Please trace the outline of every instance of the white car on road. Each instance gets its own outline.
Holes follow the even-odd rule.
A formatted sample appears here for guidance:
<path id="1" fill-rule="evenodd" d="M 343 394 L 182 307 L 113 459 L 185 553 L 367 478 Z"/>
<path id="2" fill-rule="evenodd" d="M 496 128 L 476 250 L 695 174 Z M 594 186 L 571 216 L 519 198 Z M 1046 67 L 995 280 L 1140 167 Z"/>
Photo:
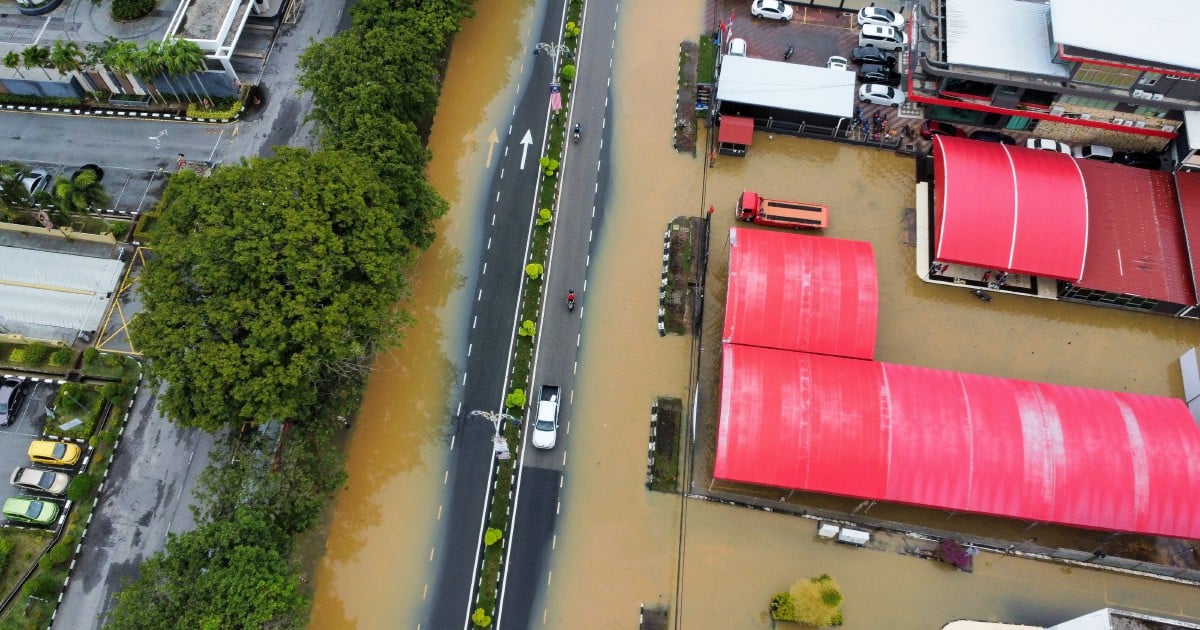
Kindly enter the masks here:
<path id="1" fill-rule="evenodd" d="M 906 96 L 904 92 L 896 88 L 880 84 L 863 84 L 859 90 L 859 101 L 880 105 L 893 106 L 898 106 L 903 104 L 906 100 Z"/>
<path id="2" fill-rule="evenodd" d="M 751 14 L 756 17 L 788 21 L 793 17 L 793 8 L 779 0 L 753 0 L 751 8 Z"/>

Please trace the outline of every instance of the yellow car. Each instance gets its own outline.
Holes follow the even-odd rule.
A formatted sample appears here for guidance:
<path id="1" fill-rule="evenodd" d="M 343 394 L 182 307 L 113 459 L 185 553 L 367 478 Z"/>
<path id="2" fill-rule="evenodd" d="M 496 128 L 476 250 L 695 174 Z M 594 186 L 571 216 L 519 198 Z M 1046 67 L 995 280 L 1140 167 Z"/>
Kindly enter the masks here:
<path id="1" fill-rule="evenodd" d="M 31 443 L 27 453 L 32 462 L 40 464 L 63 466 L 72 466 L 78 462 L 81 454 L 81 449 L 77 444 L 57 441 L 38 440 Z"/>

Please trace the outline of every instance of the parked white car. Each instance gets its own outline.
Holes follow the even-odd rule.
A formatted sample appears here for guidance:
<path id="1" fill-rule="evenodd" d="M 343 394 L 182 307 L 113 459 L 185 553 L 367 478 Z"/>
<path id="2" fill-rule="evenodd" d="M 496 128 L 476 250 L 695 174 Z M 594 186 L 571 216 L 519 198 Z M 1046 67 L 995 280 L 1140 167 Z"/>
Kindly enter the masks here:
<path id="1" fill-rule="evenodd" d="M 849 63 L 846 58 L 839 56 L 830 56 L 827 61 L 827 69 L 848 70 Z"/>
<path id="2" fill-rule="evenodd" d="M 52 179 L 49 173 L 43 169 L 33 169 L 26 173 L 21 174 L 22 183 L 28 192 L 32 194 L 48 189 Z"/>
<path id="3" fill-rule="evenodd" d="M 1075 147 L 1072 154 L 1075 158 L 1082 159 L 1089 159 L 1099 161 L 1111 162 L 1114 157 L 1114 150 L 1109 147 L 1101 145 L 1086 145 Z"/>
<path id="4" fill-rule="evenodd" d="M 763 18 L 790 21 L 793 16 L 793 8 L 780 0 L 753 0 L 751 8 L 751 12 L 752 16 Z"/>
<path id="5" fill-rule="evenodd" d="M 868 6 L 861 9 L 857 15 L 857 23 L 860 25 L 873 24 L 883 26 L 890 26 L 898 29 L 902 28 L 905 23 L 905 18 L 901 15 L 885 8 Z"/>
<path id="6" fill-rule="evenodd" d="M 1072 148 L 1064 143 L 1052 139 L 1036 138 L 1029 138 L 1026 142 L 1026 148 L 1031 149 L 1058 152 L 1068 155 L 1072 155 Z"/>
<path id="7" fill-rule="evenodd" d="M 745 40 L 740 38 L 731 38 L 728 43 L 728 50 L 727 55 L 730 56 L 747 57 L 747 44 Z"/>
<path id="8" fill-rule="evenodd" d="M 906 96 L 903 91 L 886 85 L 878 84 L 862 84 L 859 89 L 859 100 L 863 102 L 888 106 L 898 106 L 903 104 L 906 100 Z"/>

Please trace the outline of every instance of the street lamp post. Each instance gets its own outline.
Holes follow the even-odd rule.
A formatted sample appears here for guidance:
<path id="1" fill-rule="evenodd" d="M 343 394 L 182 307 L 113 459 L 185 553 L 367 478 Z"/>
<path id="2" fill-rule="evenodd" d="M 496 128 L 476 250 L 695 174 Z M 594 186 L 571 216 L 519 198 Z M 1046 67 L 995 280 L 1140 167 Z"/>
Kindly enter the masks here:
<path id="1" fill-rule="evenodd" d="M 501 433 L 501 424 L 504 419 L 511 421 L 515 426 L 519 426 L 520 420 L 508 414 L 479 410 L 475 410 L 469 414 L 473 417 L 481 417 L 487 419 L 492 423 L 494 428 L 493 445 L 494 453 L 497 458 L 503 460 L 510 459 L 511 457 L 507 442 Z"/>
<path id="2" fill-rule="evenodd" d="M 556 64 L 560 56 L 567 60 L 573 59 L 573 53 L 569 47 L 561 43 L 554 44 L 546 43 L 539 43 L 535 45 L 534 52 L 535 57 L 540 52 L 545 52 L 550 55 Z"/>

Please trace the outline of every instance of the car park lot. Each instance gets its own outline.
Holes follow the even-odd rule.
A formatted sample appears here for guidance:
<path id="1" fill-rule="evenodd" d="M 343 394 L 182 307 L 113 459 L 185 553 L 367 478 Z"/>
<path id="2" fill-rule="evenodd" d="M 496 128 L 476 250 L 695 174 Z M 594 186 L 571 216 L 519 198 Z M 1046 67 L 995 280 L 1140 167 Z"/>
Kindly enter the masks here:
<path id="1" fill-rule="evenodd" d="M 107 214 L 136 215 L 151 209 L 157 202 L 165 185 L 165 173 L 157 171 L 145 171 L 141 172 L 131 169 L 100 165 L 103 172 L 103 178 L 100 183 L 110 195 L 110 201 L 107 207 L 95 209 Z M 45 191 L 49 193 L 53 192 L 53 184 L 59 177 L 70 178 L 84 163 L 72 164 L 34 161 L 22 161 L 10 159 L 4 161 L 22 163 L 30 171 L 43 171 L 48 173 L 48 180 L 45 185 Z"/>
<path id="2" fill-rule="evenodd" d="M 0 474 L 3 478 L 3 482 L 0 486 L 0 503 L 12 497 L 19 497 L 54 500 L 62 505 L 66 501 L 60 497 L 53 497 L 16 488 L 8 483 L 13 470 L 19 467 L 31 467 L 73 475 L 79 467 L 57 467 L 31 464 L 27 453 L 30 443 L 38 439 L 44 439 L 42 432 L 46 416 L 45 407 L 54 397 L 59 387 L 59 383 L 55 381 L 26 379 L 25 389 L 26 399 L 19 409 L 14 422 L 7 426 L 0 426 Z"/>

